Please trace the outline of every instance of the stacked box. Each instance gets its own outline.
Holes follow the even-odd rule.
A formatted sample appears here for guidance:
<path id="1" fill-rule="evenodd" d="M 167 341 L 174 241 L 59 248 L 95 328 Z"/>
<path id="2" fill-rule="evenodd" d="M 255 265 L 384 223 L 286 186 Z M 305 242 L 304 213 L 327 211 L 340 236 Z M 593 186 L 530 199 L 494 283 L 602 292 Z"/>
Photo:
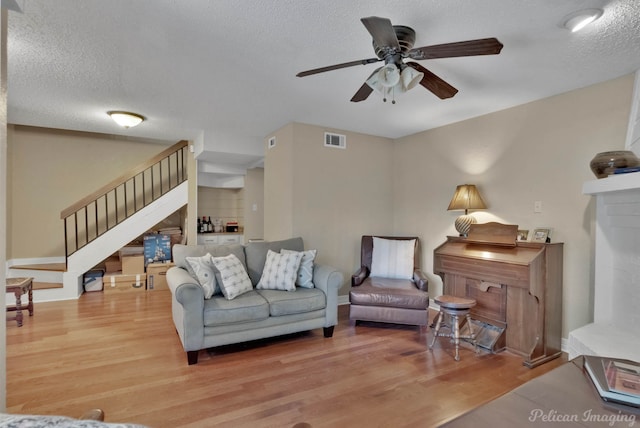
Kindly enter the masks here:
<path id="1" fill-rule="evenodd" d="M 150 234 L 144 236 L 144 265 L 146 266 L 151 263 L 155 263 L 169 261 L 171 260 L 171 236 L 167 234 Z"/>
<path id="2" fill-rule="evenodd" d="M 166 273 L 168 269 L 174 265 L 174 263 L 151 263 L 147 265 L 147 290 L 155 290 L 168 289 L 168 285 L 166 279 Z"/>
<path id="3" fill-rule="evenodd" d="M 130 292 L 145 291 L 146 287 L 146 277 L 144 273 L 128 275 L 117 273 L 113 273 L 109 274 L 106 274 L 103 279 L 104 289 L 105 292 Z"/>
<path id="4" fill-rule="evenodd" d="M 144 274 L 145 270 L 144 257 L 143 255 L 129 255 L 121 258 L 122 268 L 122 274 L 129 275 Z"/>

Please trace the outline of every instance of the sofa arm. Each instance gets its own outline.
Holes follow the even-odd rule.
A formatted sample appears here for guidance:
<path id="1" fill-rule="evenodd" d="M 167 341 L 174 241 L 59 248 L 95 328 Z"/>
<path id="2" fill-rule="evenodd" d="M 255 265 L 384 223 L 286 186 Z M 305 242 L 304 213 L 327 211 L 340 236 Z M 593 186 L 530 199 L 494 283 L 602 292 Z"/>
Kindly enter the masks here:
<path id="1" fill-rule="evenodd" d="M 428 278 L 421 270 L 417 269 L 415 270 L 414 271 L 413 280 L 417 287 L 418 288 L 423 291 L 428 292 Z"/>
<path id="2" fill-rule="evenodd" d="M 351 276 L 351 285 L 354 286 L 359 286 L 367 277 L 369 273 L 367 267 L 365 266 L 361 266 L 359 270 Z"/>
<path id="3" fill-rule="evenodd" d="M 202 349 L 204 345 L 204 292 L 201 286 L 197 282 L 185 269 L 175 266 L 167 271 L 166 278 L 168 286 L 172 294 L 172 315 L 175 327 L 183 344 L 185 351 L 193 351 Z"/>
<path id="4" fill-rule="evenodd" d="M 326 315 L 324 327 L 329 327 L 337 325 L 338 321 L 337 313 L 338 301 L 338 292 L 344 282 L 344 274 L 329 266 L 315 264 L 313 272 L 313 282 L 315 287 L 323 291 L 326 296 Z"/>

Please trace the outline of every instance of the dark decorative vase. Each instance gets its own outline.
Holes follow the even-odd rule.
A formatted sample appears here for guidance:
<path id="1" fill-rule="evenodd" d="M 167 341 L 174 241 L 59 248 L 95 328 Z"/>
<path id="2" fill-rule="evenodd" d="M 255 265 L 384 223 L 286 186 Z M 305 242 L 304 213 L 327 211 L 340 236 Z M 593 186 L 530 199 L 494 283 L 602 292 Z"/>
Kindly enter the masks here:
<path id="1" fill-rule="evenodd" d="M 614 170 L 618 168 L 635 167 L 640 165 L 640 161 L 632 151 L 608 151 L 599 153 L 590 161 L 590 168 L 597 178 L 604 178 L 614 173 Z"/>

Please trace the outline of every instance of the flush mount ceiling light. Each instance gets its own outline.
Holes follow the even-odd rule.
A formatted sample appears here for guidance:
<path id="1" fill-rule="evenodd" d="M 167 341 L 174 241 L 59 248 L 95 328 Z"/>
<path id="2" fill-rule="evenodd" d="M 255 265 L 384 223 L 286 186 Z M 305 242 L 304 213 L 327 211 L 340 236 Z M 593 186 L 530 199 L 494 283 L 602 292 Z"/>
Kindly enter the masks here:
<path id="1" fill-rule="evenodd" d="M 577 11 L 566 16 L 563 21 L 563 27 L 567 28 L 572 32 L 576 32 L 580 30 L 591 23 L 595 21 L 601 17 L 603 13 L 603 9 L 585 9 Z"/>
<path id="2" fill-rule="evenodd" d="M 125 128 L 129 128 L 134 127 L 140 124 L 145 118 L 139 114 L 123 111 L 110 111 L 106 113 L 119 125 Z"/>

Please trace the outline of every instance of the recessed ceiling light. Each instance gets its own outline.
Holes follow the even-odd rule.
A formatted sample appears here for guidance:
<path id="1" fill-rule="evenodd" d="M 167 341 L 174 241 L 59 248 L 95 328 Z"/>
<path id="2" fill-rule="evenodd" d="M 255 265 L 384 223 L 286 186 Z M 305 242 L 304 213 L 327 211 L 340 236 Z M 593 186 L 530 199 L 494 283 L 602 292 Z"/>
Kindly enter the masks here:
<path id="1" fill-rule="evenodd" d="M 141 123 L 145 118 L 139 114 L 123 111 L 110 111 L 106 113 L 119 125 L 123 127 L 128 128 L 134 127 Z"/>
<path id="2" fill-rule="evenodd" d="M 583 9 L 585 10 L 580 10 L 566 16 L 563 22 L 563 26 L 573 32 L 576 32 L 593 22 L 601 17 L 603 13 L 603 9 Z"/>

